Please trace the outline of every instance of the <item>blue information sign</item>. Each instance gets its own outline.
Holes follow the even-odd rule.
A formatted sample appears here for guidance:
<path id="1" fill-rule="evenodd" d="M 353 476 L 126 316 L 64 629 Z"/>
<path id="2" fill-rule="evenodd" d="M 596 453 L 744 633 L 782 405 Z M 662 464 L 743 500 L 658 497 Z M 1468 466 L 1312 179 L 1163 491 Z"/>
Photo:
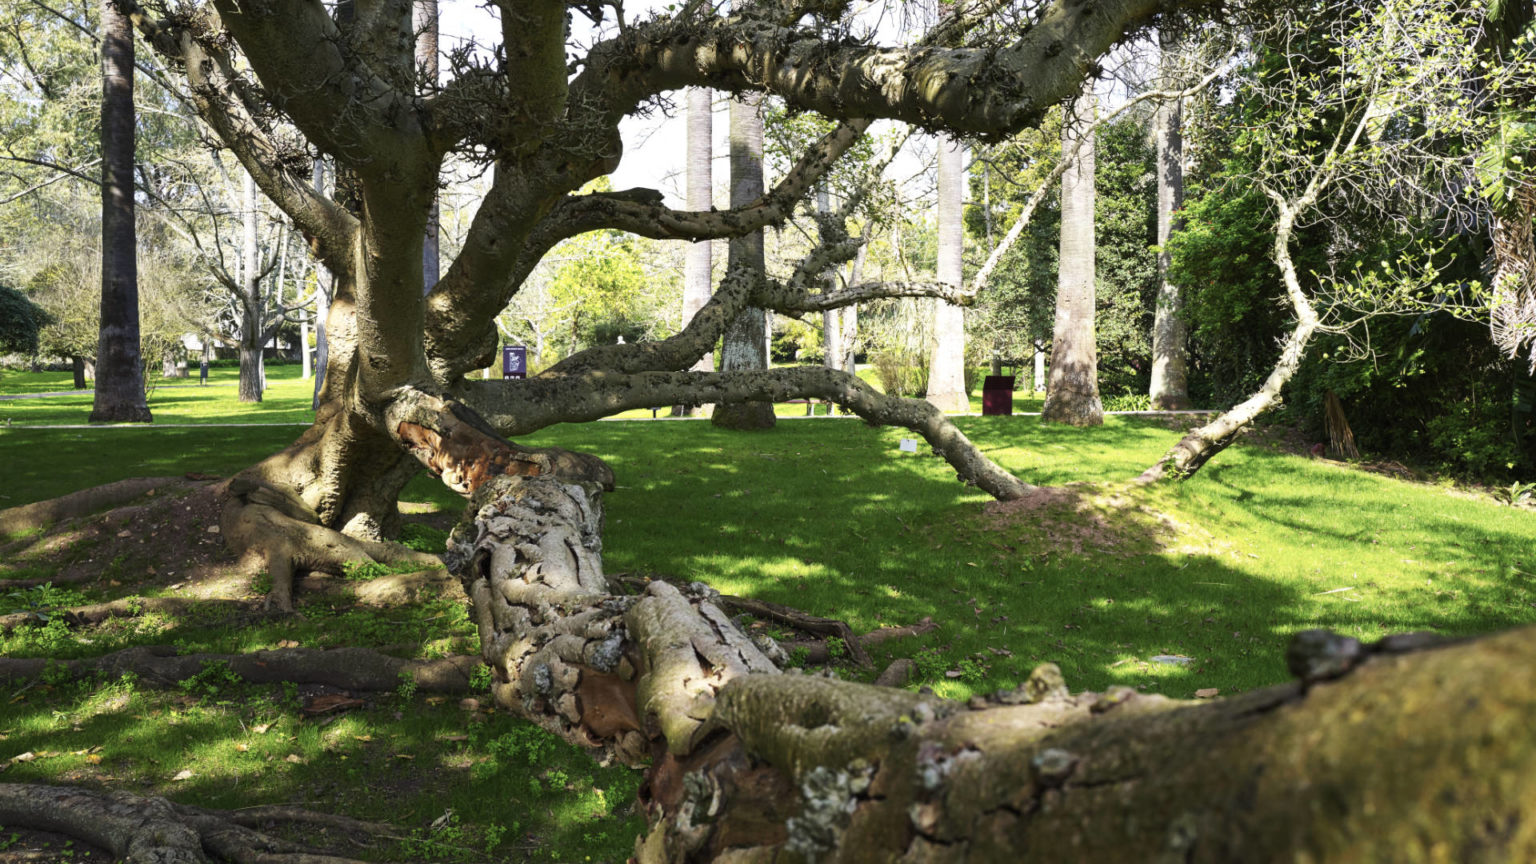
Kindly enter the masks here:
<path id="1" fill-rule="evenodd" d="M 509 379 L 523 379 L 527 377 L 527 347 L 519 346 L 503 346 L 503 377 Z"/>

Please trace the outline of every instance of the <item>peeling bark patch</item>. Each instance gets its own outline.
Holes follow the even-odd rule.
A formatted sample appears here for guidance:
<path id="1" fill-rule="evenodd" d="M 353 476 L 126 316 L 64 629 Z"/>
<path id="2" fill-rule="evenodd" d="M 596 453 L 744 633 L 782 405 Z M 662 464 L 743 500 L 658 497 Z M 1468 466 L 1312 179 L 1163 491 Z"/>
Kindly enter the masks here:
<path id="1" fill-rule="evenodd" d="M 405 420 L 398 425 L 397 433 L 414 457 L 424 464 L 448 486 L 461 494 L 470 494 L 494 476 L 539 476 L 543 468 L 529 456 L 513 449 L 498 439 L 482 434 L 456 435 L 446 427 L 442 433 Z"/>

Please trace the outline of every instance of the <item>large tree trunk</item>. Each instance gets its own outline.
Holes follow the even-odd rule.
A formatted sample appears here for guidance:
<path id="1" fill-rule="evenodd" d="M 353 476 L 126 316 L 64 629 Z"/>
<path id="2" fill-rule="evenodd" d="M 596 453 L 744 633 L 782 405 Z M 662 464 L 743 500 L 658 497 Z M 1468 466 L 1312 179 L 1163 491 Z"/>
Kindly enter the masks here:
<path id="1" fill-rule="evenodd" d="M 1047 395 L 1042 411 L 1042 420 L 1080 426 L 1100 425 L 1104 416 L 1098 390 L 1095 324 L 1095 146 L 1093 124 L 1097 98 L 1087 88 L 1070 109 L 1062 130 L 1062 152 L 1078 154 L 1062 175 L 1058 289 Z"/>
<path id="2" fill-rule="evenodd" d="M 746 206 L 763 195 L 763 133 L 762 100 L 760 94 L 748 94 L 732 100 L 730 110 L 730 136 L 731 206 Z M 768 369 L 768 321 L 766 309 L 752 307 L 740 314 L 727 329 L 722 340 L 722 372 Z M 711 422 L 717 426 L 736 429 L 761 429 L 774 427 L 776 421 L 772 404 L 763 402 L 737 402 L 716 405 Z M 745 236 L 730 240 L 728 248 L 728 269 L 746 268 L 759 275 L 765 271 L 763 231 L 759 230 Z"/>
<path id="3" fill-rule="evenodd" d="M 242 187 L 242 227 L 240 308 L 241 314 L 238 397 L 240 402 L 261 402 L 263 397 L 263 305 L 260 290 L 260 264 L 259 259 L 256 188 L 254 180 L 249 173 L 244 173 Z"/>
<path id="4" fill-rule="evenodd" d="M 964 413 L 970 410 L 969 397 L 965 387 L 965 339 L 963 310 L 959 306 L 935 300 L 926 398 L 941 410 L 950 413 Z M 962 211 L 965 177 L 963 143 L 957 140 L 941 141 L 938 152 L 937 215 L 938 236 L 937 275 L 939 281 L 959 289 L 963 282 L 962 265 L 964 233 Z"/>
<path id="5" fill-rule="evenodd" d="M 686 207 L 694 212 L 711 210 L 713 193 L 712 150 L 713 129 L 712 118 L 712 90 L 694 87 L 687 90 L 686 166 Z M 681 324 L 685 328 L 709 300 L 712 292 L 712 245 L 710 240 L 701 240 L 689 244 L 685 259 L 685 278 Z M 700 358 L 692 368 L 697 371 L 714 371 L 714 360 L 711 352 Z M 679 405 L 673 407 L 673 416 L 692 416 L 701 406 Z"/>
<path id="6" fill-rule="evenodd" d="M 140 349 L 134 204 L 135 112 L 133 99 L 134 79 L 134 46 L 132 25 L 111 0 L 102 0 L 102 99 L 101 114 L 102 196 L 100 337 L 97 355 L 98 370 L 90 422 L 153 422 L 146 400 Z"/>
<path id="7" fill-rule="evenodd" d="M 1055 665 L 1043 664 L 1019 688 L 962 705 L 926 695 L 811 676 L 778 674 L 774 646 L 742 635 L 709 589 L 652 582 L 639 596 L 616 593 L 601 574 L 601 490 L 548 478 L 504 477 L 480 487 L 450 543 L 448 561 L 470 595 L 498 705 L 606 758 L 649 767 L 642 793 L 650 828 L 637 846 L 638 861 L 770 861 L 778 855 L 817 861 L 1058 861 L 1529 860 L 1536 848 L 1536 752 L 1524 720 L 1536 706 L 1536 628 L 1458 645 L 1396 636 L 1371 645 L 1315 630 L 1294 642 L 1286 660 L 1300 681 L 1217 701 L 1184 703 L 1123 688 L 1071 695 Z"/>
<path id="8" fill-rule="evenodd" d="M 1171 257 L 1167 247 L 1172 232 L 1178 228 L 1177 212 L 1181 207 L 1184 192 L 1181 101 L 1171 100 L 1160 105 L 1154 115 L 1153 122 L 1156 145 L 1158 202 L 1157 225 L 1159 288 L 1155 312 L 1152 352 L 1152 372 L 1149 392 L 1151 407 L 1158 410 L 1186 410 L 1192 407 L 1188 394 L 1187 327 L 1182 317 L 1183 295 L 1180 287 L 1170 281 L 1167 275 Z M 1174 43 L 1164 36 L 1161 43 L 1165 83 L 1172 81 Z"/>

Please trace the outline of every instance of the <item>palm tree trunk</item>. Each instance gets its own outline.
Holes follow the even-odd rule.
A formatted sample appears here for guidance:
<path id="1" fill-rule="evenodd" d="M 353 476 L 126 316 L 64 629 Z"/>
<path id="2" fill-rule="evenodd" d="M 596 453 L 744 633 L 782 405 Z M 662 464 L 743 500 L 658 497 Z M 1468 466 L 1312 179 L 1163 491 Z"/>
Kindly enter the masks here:
<path id="1" fill-rule="evenodd" d="M 689 210 L 706 211 L 711 208 L 713 191 L 712 180 L 712 91 L 706 88 L 690 88 L 687 92 L 686 171 L 686 205 Z M 710 240 L 700 240 L 689 245 L 685 259 L 685 278 L 681 327 L 685 327 L 709 300 L 712 293 L 712 249 Z M 707 354 L 693 366 L 694 371 L 713 372 L 714 367 L 713 355 Z M 692 416 L 701 406 L 673 405 L 672 416 Z"/>
<path id="2" fill-rule="evenodd" d="M 1177 211 L 1181 208 L 1183 193 L 1183 157 L 1181 128 L 1182 114 L 1180 102 L 1174 100 L 1160 106 L 1153 118 L 1157 152 L 1158 176 L 1157 242 L 1159 246 L 1158 267 L 1160 281 L 1154 321 L 1151 380 L 1149 394 L 1152 408 L 1160 410 L 1186 410 L 1192 407 L 1188 394 L 1187 326 L 1182 319 L 1183 298 L 1180 288 L 1168 280 L 1167 272 L 1171 259 L 1166 247 L 1172 232 L 1178 227 Z M 1166 38 L 1161 45 L 1164 71 L 1172 69 L 1173 47 Z M 1164 74 L 1165 81 L 1173 76 Z"/>
<path id="3" fill-rule="evenodd" d="M 756 200 L 764 194 L 762 161 L 763 141 L 762 99 L 759 94 L 746 94 L 731 102 L 730 117 L 731 207 L 743 206 Z M 748 308 L 729 326 L 722 340 L 722 371 L 761 370 L 768 368 L 768 329 L 766 311 L 760 308 Z M 760 401 L 718 405 L 712 417 L 713 424 L 727 428 L 746 429 L 770 428 L 776 423 L 772 404 Z M 728 267 L 746 267 L 762 273 L 765 269 L 763 232 L 759 230 L 744 237 L 731 240 L 728 247 Z"/>
<path id="4" fill-rule="evenodd" d="M 241 313 L 240 355 L 238 400 L 242 402 L 261 402 L 263 392 L 262 345 L 262 304 L 260 295 L 255 181 L 248 172 L 243 174 L 242 198 Z"/>
<path id="5" fill-rule="evenodd" d="M 421 90 L 426 93 L 431 93 L 437 88 L 439 80 L 438 64 L 439 31 L 438 0 L 416 0 L 415 11 L 415 27 L 417 34 L 415 58 L 418 68 L 425 70 Z M 423 260 L 424 292 L 429 293 L 438 282 L 440 273 L 440 251 L 439 244 L 440 222 L 440 202 L 435 194 L 428 211 L 424 237 Z"/>
<path id="6" fill-rule="evenodd" d="M 1089 89 L 1076 99 L 1062 131 L 1063 154 L 1078 153 L 1062 176 L 1058 290 L 1047 396 L 1042 412 L 1042 420 L 1079 426 L 1100 425 L 1103 414 L 1097 386 L 1095 327 L 1095 143 L 1092 128 L 1097 99 Z"/>
<path id="7" fill-rule="evenodd" d="M 934 305 L 934 316 L 926 399 L 946 413 L 965 413 L 970 407 L 964 378 L 965 354 L 964 316 L 961 307 L 937 300 Z M 940 281 L 959 288 L 962 282 L 963 225 L 962 221 L 963 185 L 965 181 L 963 144 L 957 140 L 940 143 L 938 159 L 938 244 L 937 276 Z"/>
<path id="8" fill-rule="evenodd" d="M 153 422 L 146 401 L 140 350 L 133 176 L 135 153 L 133 86 L 134 47 L 131 23 L 110 0 L 102 0 L 102 78 L 101 145 L 103 171 L 102 194 L 102 284 L 99 345 L 97 355 L 98 371 L 90 422 Z"/>

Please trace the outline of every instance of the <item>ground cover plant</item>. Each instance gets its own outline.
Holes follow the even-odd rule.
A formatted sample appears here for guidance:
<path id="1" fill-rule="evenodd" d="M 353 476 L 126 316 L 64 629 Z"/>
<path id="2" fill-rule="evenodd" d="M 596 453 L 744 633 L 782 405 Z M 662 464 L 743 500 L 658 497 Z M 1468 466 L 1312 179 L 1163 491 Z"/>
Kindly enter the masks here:
<path id="1" fill-rule="evenodd" d="M 872 667 L 833 661 L 842 677 L 867 680 L 898 656 L 915 661 L 909 686 L 961 700 L 1019 685 L 1042 660 L 1058 662 L 1073 688 L 1141 687 L 1187 698 L 1214 690 L 1226 696 L 1287 679 L 1279 648 L 1293 631 L 1322 626 L 1363 639 L 1416 629 L 1463 636 L 1536 620 L 1536 587 L 1526 551 L 1536 546 L 1536 512 L 1260 446 L 1240 447 L 1187 485 L 1127 491 L 1119 482 L 1165 450 L 1179 431 L 1149 420 L 1112 417 L 1098 430 L 1042 426 L 1033 418 L 960 418 L 961 428 L 996 462 L 1065 491 L 1003 505 L 957 483 L 939 458 L 899 450 L 900 430 L 871 429 L 853 419 L 814 420 L 744 437 L 701 422 L 622 422 L 556 427 L 530 440 L 598 453 L 613 467 L 618 483 L 607 499 L 607 572 L 705 582 L 725 593 L 772 601 L 848 622 L 856 633 L 934 619 L 935 630 L 871 647 Z M 357 857 L 445 860 L 622 860 L 641 826 L 628 806 L 638 776 L 623 767 L 600 769 L 548 732 L 494 710 L 483 677 L 449 694 L 402 679 L 379 691 L 246 682 L 218 659 L 169 687 L 129 675 L 55 673 L 9 686 L 0 714 L 8 781 L 51 780 L 122 788 L 220 808 L 292 803 L 390 825 L 372 849 L 340 844 Z M 403 575 L 377 565 L 301 583 L 297 616 L 262 611 L 263 574 L 242 569 L 219 544 L 205 480 L 158 492 L 165 511 L 93 532 L 85 523 L 12 539 L 3 551 L 9 612 L 37 615 L 9 625 L 0 655 L 62 662 L 149 644 L 201 655 L 355 646 L 422 663 L 477 651 L 456 583 L 424 580 L 410 594 L 361 600 L 359 589 Z M 0 430 L 7 507 L 50 498 L 105 481 L 144 474 L 225 476 L 294 433 L 282 428 Z M 459 506 L 457 496 L 423 475 L 406 488 L 407 541 L 419 549 L 439 548 Z M 97 621 L 72 621 L 55 610 L 114 603 L 143 608 Z M 63 439 L 70 456 L 52 471 L 28 456 Z M 841 482 L 859 472 L 871 483 Z"/>

